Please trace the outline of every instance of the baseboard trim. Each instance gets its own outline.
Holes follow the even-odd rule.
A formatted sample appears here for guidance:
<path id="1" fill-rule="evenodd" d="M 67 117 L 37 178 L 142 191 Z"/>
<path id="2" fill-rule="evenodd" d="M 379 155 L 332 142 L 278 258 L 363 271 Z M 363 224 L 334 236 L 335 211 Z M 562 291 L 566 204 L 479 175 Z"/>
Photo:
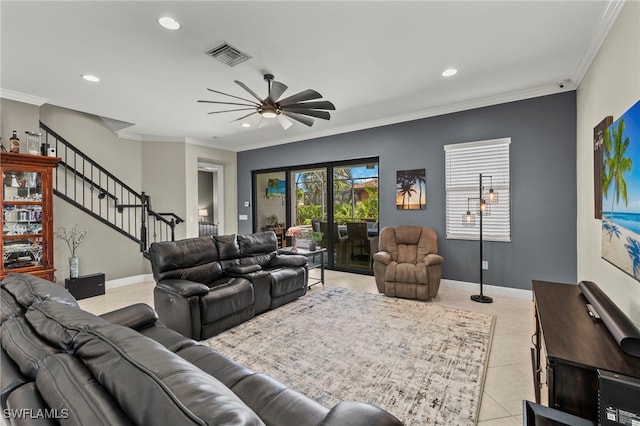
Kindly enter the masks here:
<path id="1" fill-rule="evenodd" d="M 530 290 L 512 288 L 483 284 L 483 294 L 494 296 L 503 296 L 521 299 L 532 300 L 532 291 Z M 458 281 L 455 280 L 441 279 L 441 287 L 448 288 L 479 292 L 479 284 L 475 283 Z"/>
<path id="2" fill-rule="evenodd" d="M 145 282 L 153 280 L 153 274 L 141 274 L 139 275 L 112 280 L 106 281 L 106 289 L 109 289 L 123 286 Z"/>

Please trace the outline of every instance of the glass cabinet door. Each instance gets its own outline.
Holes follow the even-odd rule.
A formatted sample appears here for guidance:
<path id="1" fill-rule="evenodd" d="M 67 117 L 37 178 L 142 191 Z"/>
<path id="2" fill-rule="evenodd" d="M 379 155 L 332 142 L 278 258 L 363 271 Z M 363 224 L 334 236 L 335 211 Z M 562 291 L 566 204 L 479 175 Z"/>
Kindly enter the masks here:
<path id="1" fill-rule="evenodd" d="M 42 174 L 38 172 L 31 172 L 3 170 L 2 214 L 3 224 L 3 261 L 5 270 L 28 267 L 42 266 L 43 246 L 43 218 L 42 195 Z"/>

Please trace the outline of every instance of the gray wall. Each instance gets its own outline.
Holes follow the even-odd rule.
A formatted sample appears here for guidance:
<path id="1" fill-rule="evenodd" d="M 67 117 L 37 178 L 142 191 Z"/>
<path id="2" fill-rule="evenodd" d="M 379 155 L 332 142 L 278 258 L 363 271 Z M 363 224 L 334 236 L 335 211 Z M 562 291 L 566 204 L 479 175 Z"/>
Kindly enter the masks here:
<path id="1" fill-rule="evenodd" d="M 465 142 L 510 137 L 511 185 L 512 206 L 511 242 L 484 242 L 484 259 L 489 261 L 490 269 L 483 274 L 485 284 L 525 289 L 531 289 L 531 279 L 576 282 L 576 92 L 558 94 L 327 137 L 238 153 L 238 214 L 249 214 L 250 221 L 238 221 L 238 232 L 246 233 L 252 232 L 251 209 L 241 205 L 242 200 L 251 200 L 251 171 L 271 168 L 379 156 L 380 227 L 407 224 L 433 227 L 439 236 L 439 251 L 444 257 L 443 278 L 478 283 L 479 277 L 478 241 L 445 240 L 445 206 L 444 145 Z M 396 170 L 427 168 L 427 210 L 400 211 L 395 208 L 395 178 Z"/>

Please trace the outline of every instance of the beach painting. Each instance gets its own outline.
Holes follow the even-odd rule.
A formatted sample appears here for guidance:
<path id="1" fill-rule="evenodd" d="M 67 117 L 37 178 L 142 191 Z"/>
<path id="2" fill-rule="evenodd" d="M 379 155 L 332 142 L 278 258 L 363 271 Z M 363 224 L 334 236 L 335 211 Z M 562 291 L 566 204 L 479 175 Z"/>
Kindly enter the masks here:
<path id="1" fill-rule="evenodd" d="M 426 209 L 426 169 L 415 169 L 413 170 L 401 170 L 397 171 L 396 200 L 396 207 L 400 210 Z"/>
<path id="2" fill-rule="evenodd" d="M 609 262 L 640 281 L 640 101 L 638 101 L 617 120 L 605 130 L 603 143 L 602 186 L 602 257 Z"/>

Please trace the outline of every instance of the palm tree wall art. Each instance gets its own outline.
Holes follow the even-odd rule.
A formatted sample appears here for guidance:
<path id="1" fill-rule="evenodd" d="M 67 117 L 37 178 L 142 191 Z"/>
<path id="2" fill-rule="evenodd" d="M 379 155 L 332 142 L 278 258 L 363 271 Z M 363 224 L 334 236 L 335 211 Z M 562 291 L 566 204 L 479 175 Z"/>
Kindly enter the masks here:
<path id="1" fill-rule="evenodd" d="M 604 131 L 603 144 L 602 187 L 602 257 L 609 262 L 640 281 L 640 100 Z"/>
<path id="2" fill-rule="evenodd" d="M 400 210 L 426 209 L 426 169 L 415 169 L 413 170 L 401 170 L 397 171 L 396 194 L 396 207 Z"/>

